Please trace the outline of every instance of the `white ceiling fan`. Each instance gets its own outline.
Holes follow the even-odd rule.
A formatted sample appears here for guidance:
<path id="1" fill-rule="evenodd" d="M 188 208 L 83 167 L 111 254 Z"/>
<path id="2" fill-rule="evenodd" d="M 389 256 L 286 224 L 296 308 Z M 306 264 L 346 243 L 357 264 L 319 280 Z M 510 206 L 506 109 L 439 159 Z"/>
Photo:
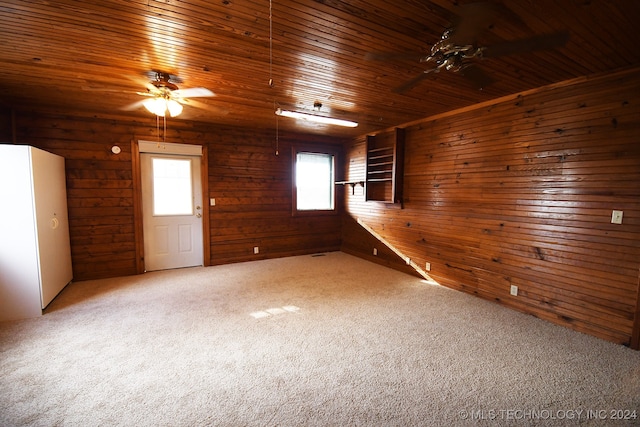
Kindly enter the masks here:
<path id="1" fill-rule="evenodd" d="M 226 114 L 226 111 L 189 99 L 199 97 L 212 97 L 216 95 L 207 88 L 200 87 L 181 89 L 175 84 L 182 82 L 178 77 L 164 72 L 154 71 L 154 80 L 145 84 L 148 92 L 135 92 L 139 95 L 148 99 L 140 100 L 121 109 L 128 111 L 135 110 L 143 106 L 150 112 L 159 116 L 164 117 L 168 112 L 171 117 L 175 117 L 182 113 L 183 105 L 191 105 L 200 108 L 211 110 L 219 114 Z"/>

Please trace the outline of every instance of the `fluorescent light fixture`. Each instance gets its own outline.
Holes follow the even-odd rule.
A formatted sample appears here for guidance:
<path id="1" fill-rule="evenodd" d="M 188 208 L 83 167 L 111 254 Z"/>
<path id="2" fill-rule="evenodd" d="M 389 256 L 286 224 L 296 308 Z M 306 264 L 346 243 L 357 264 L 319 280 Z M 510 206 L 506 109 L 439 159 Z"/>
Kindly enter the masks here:
<path id="1" fill-rule="evenodd" d="M 182 112 L 183 108 L 181 104 L 176 101 L 172 99 L 166 99 L 162 97 L 158 97 L 154 98 L 150 98 L 143 103 L 144 107 L 150 112 L 159 116 L 165 117 L 167 109 L 172 117 L 176 117 Z"/>
<path id="2" fill-rule="evenodd" d="M 335 125 L 349 127 L 357 127 L 358 123 L 356 122 L 321 116 L 305 113 L 283 110 L 279 108 L 276 111 L 276 115 L 282 116 L 319 123 Z"/>

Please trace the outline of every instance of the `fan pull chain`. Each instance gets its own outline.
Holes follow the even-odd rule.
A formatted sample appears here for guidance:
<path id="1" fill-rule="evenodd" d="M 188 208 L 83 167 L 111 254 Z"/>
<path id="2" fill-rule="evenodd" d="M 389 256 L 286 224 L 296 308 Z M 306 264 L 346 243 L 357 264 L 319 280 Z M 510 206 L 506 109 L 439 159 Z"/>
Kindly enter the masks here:
<path id="1" fill-rule="evenodd" d="M 268 83 L 269 87 L 273 88 L 273 23 L 272 0 L 270 0 L 269 3 L 269 81 Z M 275 156 L 279 156 L 279 116 L 275 115 L 276 124 L 275 146 Z M 276 102 L 274 99 L 274 112 L 276 108 Z"/>
<path id="2" fill-rule="evenodd" d="M 156 115 L 156 121 L 157 139 L 157 148 L 160 148 L 160 136 L 159 121 L 159 117 L 160 116 Z"/>
<path id="3" fill-rule="evenodd" d="M 275 115 L 276 119 L 276 134 L 275 138 L 276 146 L 275 155 L 279 157 L 279 116 L 277 115 Z"/>
<path id="4" fill-rule="evenodd" d="M 270 0 L 269 3 L 269 81 L 268 83 L 270 87 L 273 87 L 272 67 L 273 65 L 273 25 L 272 4 L 272 0 Z"/>
<path id="5" fill-rule="evenodd" d="M 156 114 L 156 119 L 157 141 L 157 148 L 161 148 L 160 133 L 160 116 Z M 163 125 L 162 144 L 162 148 L 166 148 L 166 128 L 167 130 L 166 121 L 166 116 L 167 115 L 163 116 Z"/>

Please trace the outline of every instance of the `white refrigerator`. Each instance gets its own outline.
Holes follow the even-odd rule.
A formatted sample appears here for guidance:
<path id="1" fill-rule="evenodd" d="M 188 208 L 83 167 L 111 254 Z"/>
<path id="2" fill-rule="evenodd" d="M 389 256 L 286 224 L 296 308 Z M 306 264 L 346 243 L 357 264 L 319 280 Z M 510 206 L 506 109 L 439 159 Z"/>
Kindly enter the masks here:
<path id="1" fill-rule="evenodd" d="M 66 190 L 65 162 L 63 157 L 26 145 L 0 144 L 0 321 L 40 316 L 43 310 L 72 279 L 72 270 Z"/>

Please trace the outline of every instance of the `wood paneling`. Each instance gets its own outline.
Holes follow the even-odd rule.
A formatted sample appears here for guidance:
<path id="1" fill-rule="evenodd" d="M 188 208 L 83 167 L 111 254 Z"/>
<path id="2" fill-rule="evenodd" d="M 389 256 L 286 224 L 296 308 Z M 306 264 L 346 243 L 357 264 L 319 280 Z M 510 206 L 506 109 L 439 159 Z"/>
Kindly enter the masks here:
<path id="1" fill-rule="evenodd" d="M 422 278 L 411 266 L 407 265 L 405 260 L 401 258 L 391 249 L 371 234 L 352 217 L 348 215 L 343 215 L 343 243 L 341 247 L 342 251 L 386 266 Z"/>
<path id="2" fill-rule="evenodd" d="M 496 82 L 480 91 L 461 75 L 444 72 L 431 74 L 424 82 L 403 95 L 391 91 L 429 68 L 415 60 L 367 61 L 367 52 L 428 52 L 445 30 L 458 20 L 462 6 L 478 0 L 322 0 L 164 1 L 154 0 L 72 0 L 48 1 L 14 0 L 0 2 L 0 32 L 2 75 L 0 82 L 0 105 L 20 110 L 35 107 L 59 108 L 66 113 L 91 111 L 100 114 L 111 114 L 141 98 L 135 92 L 145 91 L 145 73 L 153 69 L 180 75 L 183 88 L 206 86 L 218 96 L 201 100 L 206 109 L 186 105 L 181 119 L 227 125 L 265 129 L 273 127 L 275 103 L 287 108 L 313 110 L 314 100 L 323 103 L 322 113 L 360 122 L 359 128 L 342 128 L 282 119 L 281 130 L 347 137 L 352 137 L 558 81 L 611 70 L 640 65 L 639 1 L 635 0 L 592 0 L 588 1 L 526 0 L 493 1 L 498 12 L 476 40 L 481 46 L 568 30 L 571 40 L 560 49 L 484 59 L 479 66 Z M 135 116 L 143 120 L 148 113 L 144 108 L 122 113 L 125 121 Z"/>
<path id="3" fill-rule="evenodd" d="M 216 200 L 216 206 L 211 209 L 211 260 L 213 265 L 266 257 L 286 256 L 295 254 L 339 249 L 341 238 L 340 232 L 341 222 L 340 215 L 292 216 L 292 167 L 291 146 L 294 140 L 283 141 L 280 136 L 276 154 L 275 135 L 271 134 L 262 139 L 254 138 L 255 132 L 247 130 L 236 133 L 233 138 L 218 146 L 210 155 L 210 192 Z M 298 143 L 304 142 L 309 143 L 320 142 L 324 139 L 310 137 L 305 140 L 297 139 Z M 252 251 L 256 245 L 261 249 L 257 257 Z"/>
<path id="4" fill-rule="evenodd" d="M 431 276 L 443 285 L 477 295 L 556 323 L 618 343 L 630 345 L 639 292 L 640 242 L 640 69 L 528 92 L 500 101 L 422 121 L 406 128 L 404 209 L 389 209 L 383 205 L 367 203 L 361 195 L 346 194 L 349 214 L 362 220 L 418 264 L 431 263 Z M 365 141 L 358 137 L 347 150 L 347 180 L 363 179 Z M 345 229 L 343 246 L 371 258 L 370 248 L 356 241 L 355 222 L 347 222 L 349 229 Z M 610 224 L 613 209 L 624 211 L 623 225 Z M 511 284 L 519 287 L 519 296 L 509 294 Z"/>
<path id="5" fill-rule="evenodd" d="M 207 264 L 217 264 L 340 249 L 341 216 L 295 218 L 291 216 L 291 167 L 290 148 L 292 143 L 299 142 L 339 145 L 341 141 L 322 137 L 307 137 L 285 134 L 279 136 L 279 156 L 275 156 L 275 133 L 252 131 L 193 122 L 174 121 L 169 123 L 166 141 L 197 144 L 205 146 L 209 173 L 207 178 L 208 196 L 217 200 L 214 207 L 205 202 L 210 229 Z M 136 183 L 131 140 L 156 140 L 155 119 L 119 121 L 89 116 L 31 113 L 17 116 L 17 143 L 33 145 L 65 157 L 66 162 L 70 229 L 75 280 L 128 275 L 140 272 L 140 261 L 135 255 L 140 252 L 141 242 L 135 240 Z M 119 145 L 123 151 L 116 156 L 110 150 L 113 145 Z M 253 246 L 261 247 L 258 255 L 253 254 Z"/>
<path id="6" fill-rule="evenodd" d="M 0 142 L 5 143 L 9 143 L 13 141 L 13 126 L 12 113 L 11 109 L 3 107 L 0 102 Z"/>

